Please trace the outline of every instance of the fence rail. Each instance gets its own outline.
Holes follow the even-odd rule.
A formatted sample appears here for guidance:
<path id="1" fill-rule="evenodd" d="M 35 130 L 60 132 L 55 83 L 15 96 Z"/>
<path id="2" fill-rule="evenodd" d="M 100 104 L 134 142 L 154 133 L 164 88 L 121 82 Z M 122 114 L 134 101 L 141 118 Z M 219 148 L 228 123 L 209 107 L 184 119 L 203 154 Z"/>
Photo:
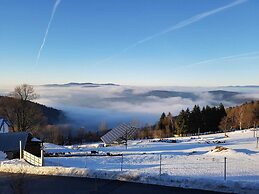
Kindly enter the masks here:
<path id="1" fill-rule="evenodd" d="M 25 160 L 29 163 L 36 166 L 43 166 L 43 159 L 42 157 L 44 156 L 38 157 L 24 150 L 23 151 L 23 156 L 24 160 Z"/>

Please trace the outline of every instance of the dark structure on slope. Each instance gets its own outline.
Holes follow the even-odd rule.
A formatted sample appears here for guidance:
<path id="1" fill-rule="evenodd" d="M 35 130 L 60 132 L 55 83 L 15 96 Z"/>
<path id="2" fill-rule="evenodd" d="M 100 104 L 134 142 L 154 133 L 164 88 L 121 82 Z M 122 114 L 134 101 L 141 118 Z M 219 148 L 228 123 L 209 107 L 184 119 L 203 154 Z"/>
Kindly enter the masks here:
<path id="1" fill-rule="evenodd" d="M 7 158 L 10 159 L 19 158 L 20 148 L 20 140 L 22 143 L 22 149 L 36 156 L 40 156 L 40 154 L 42 146 L 42 141 L 32 136 L 30 133 L 26 132 L 14 132 L 12 133 L 4 133 L 0 134 L 0 151 L 4 152 L 7 154 Z"/>

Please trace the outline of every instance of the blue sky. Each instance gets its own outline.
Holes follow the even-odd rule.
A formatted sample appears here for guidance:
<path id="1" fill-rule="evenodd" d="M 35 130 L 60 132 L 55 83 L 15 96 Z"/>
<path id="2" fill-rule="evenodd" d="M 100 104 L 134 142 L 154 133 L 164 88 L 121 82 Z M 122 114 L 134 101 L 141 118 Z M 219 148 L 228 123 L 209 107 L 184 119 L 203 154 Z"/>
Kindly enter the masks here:
<path id="1" fill-rule="evenodd" d="M 243 85 L 259 85 L 259 72 L 259 1 L 251 0 L 146 0 L 59 0 L 51 23 L 50 19 L 56 0 L 0 0 L 0 63 L 1 69 L 0 86 L 21 84 L 22 83 L 36 84 L 74 82 L 95 82 L 99 83 L 110 82 L 128 85 L 155 85 L 204 86 Z M 37 57 L 45 35 L 46 40 L 37 62 Z M 46 37 L 45 32 L 50 21 L 50 26 Z"/>

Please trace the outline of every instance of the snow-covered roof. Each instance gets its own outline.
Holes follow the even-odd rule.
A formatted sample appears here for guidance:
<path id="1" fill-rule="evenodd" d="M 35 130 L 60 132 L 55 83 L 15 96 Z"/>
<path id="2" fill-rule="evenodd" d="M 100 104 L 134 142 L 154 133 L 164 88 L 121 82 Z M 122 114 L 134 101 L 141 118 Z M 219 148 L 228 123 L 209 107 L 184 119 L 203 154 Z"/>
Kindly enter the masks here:
<path id="1" fill-rule="evenodd" d="M 35 137 L 34 137 L 30 140 L 33 142 L 43 142 L 41 140 Z"/>

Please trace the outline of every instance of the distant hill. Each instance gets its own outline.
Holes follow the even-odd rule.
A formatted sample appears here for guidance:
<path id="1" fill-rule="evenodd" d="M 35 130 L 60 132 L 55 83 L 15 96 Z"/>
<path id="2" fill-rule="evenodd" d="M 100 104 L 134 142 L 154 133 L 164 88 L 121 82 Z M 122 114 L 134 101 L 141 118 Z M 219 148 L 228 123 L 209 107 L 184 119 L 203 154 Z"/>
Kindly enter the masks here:
<path id="1" fill-rule="evenodd" d="M 66 121 L 63 111 L 55 109 L 51 107 L 48 107 L 44 105 L 38 103 L 30 102 L 33 108 L 34 106 L 36 110 L 37 109 L 38 109 L 42 112 L 43 116 L 48 120 L 46 120 L 47 124 L 54 125 L 52 124 L 57 124 L 63 122 L 65 119 Z M 16 100 L 9 97 L 1 96 L 0 97 L 0 102 L 3 103 L 5 103 L 6 100 Z M 1 104 L 0 105 L 0 111 L 1 109 Z"/>
<path id="2" fill-rule="evenodd" d="M 223 101 L 233 102 L 237 104 L 240 104 L 248 101 L 252 101 L 253 99 L 254 98 L 242 97 L 238 96 L 242 94 L 243 93 L 230 91 L 220 90 L 215 90 L 213 91 L 208 91 L 208 93 L 212 95 L 214 99 L 218 100 L 216 101 L 220 101 L 225 102 Z"/>
<path id="3" fill-rule="evenodd" d="M 220 102 L 227 102 L 236 104 L 240 104 L 254 99 L 242 96 L 241 97 L 242 93 L 238 92 L 229 91 L 221 90 L 214 90 L 202 92 L 188 92 L 169 90 L 152 90 L 147 92 L 141 93 L 134 93 L 134 89 L 127 89 L 123 91 L 119 97 L 107 98 L 105 99 L 114 102 L 125 102 L 138 103 L 152 101 L 152 98 L 147 98 L 150 97 L 155 97 L 163 99 L 170 98 L 179 97 L 185 99 L 189 99 L 193 101 L 199 100 L 201 96 L 204 95 L 210 94 L 211 98 L 211 101 L 212 105 L 216 106 Z"/>
<path id="4" fill-rule="evenodd" d="M 187 98 L 195 100 L 197 99 L 197 97 L 194 93 L 188 92 L 171 91 L 159 90 L 153 90 L 148 92 L 142 95 L 145 96 L 155 96 L 161 98 L 169 98 L 176 97 Z"/>
<path id="5" fill-rule="evenodd" d="M 238 92 L 227 91 L 221 90 L 216 90 L 212 91 L 208 91 L 209 94 L 213 95 L 213 97 L 219 99 L 228 101 L 229 100 L 233 100 L 233 97 L 234 99 L 236 95 L 241 94 Z"/>
<path id="6" fill-rule="evenodd" d="M 243 85 L 245 86 L 239 85 L 235 85 L 237 86 L 224 86 L 227 88 L 259 88 L 259 85 Z"/>
<path id="7" fill-rule="evenodd" d="M 108 86 L 120 86 L 117 84 L 112 83 L 108 83 L 100 84 L 87 82 L 85 83 L 69 82 L 71 83 L 59 84 L 47 84 L 42 86 L 49 87 L 72 87 L 76 86 L 85 87 L 93 87 Z"/>

